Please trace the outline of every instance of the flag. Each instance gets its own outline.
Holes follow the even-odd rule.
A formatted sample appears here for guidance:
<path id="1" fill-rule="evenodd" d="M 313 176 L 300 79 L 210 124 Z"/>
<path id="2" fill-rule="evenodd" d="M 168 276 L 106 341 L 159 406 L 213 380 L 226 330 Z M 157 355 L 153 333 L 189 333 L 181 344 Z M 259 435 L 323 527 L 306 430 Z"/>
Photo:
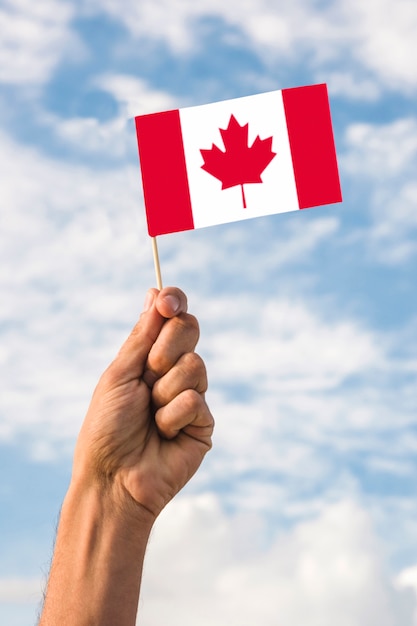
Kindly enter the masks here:
<path id="1" fill-rule="evenodd" d="M 154 236 L 338 202 L 342 201 L 327 89 L 326 84 L 321 84 L 274 91 L 200 106 L 178 109 L 135 117 L 138 145 L 149 235 Z"/>

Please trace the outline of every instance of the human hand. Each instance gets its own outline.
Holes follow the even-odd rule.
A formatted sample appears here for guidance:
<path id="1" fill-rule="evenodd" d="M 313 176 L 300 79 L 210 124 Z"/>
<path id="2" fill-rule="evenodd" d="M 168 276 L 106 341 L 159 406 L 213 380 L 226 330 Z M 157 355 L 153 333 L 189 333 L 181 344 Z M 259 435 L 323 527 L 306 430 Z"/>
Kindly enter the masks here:
<path id="1" fill-rule="evenodd" d="M 173 496 L 182 488 L 195 472 L 210 447 L 214 421 L 203 396 L 207 388 L 207 377 L 203 360 L 194 352 L 199 336 L 197 319 L 187 313 L 186 295 L 178 289 L 169 287 L 159 292 L 155 289 L 149 290 L 143 313 L 115 359 L 104 373 L 97 386 L 77 442 L 74 460 L 73 481 L 90 482 L 103 486 L 110 493 L 116 505 L 135 514 L 149 514 L 153 520 Z"/>

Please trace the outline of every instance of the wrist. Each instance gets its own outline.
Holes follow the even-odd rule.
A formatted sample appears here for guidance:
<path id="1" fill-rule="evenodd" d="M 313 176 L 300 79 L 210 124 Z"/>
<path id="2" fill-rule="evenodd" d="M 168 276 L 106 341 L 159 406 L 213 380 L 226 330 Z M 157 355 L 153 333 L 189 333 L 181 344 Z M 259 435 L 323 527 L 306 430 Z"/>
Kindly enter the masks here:
<path id="1" fill-rule="evenodd" d="M 78 465 L 74 464 L 72 478 L 64 502 L 83 499 L 87 502 L 99 502 L 104 514 L 109 513 L 113 519 L 122 525 L 126 523 L 130 528 L 137 526 L 142 530 L 147 528 L 151 529 L 158 514 L 136 501 L 118 474 L 111 476 L 85 465 L 77 469 Z"/>
<path id="2" fill-rule="evenodd" d="M 61 509 L 60 523 L 70 523 L 73 527 L 79 525 L 81 530 L 90 528 L 101 537 L 108 536 L 109 541 L 117 540 L 126 544 L 135 546 L 138 540 L 141 542 L 148 539 L 156 517 L 149 511 L 136 502 L 124 488 L 116 482 L 72 480 L 70 484 Z"/>

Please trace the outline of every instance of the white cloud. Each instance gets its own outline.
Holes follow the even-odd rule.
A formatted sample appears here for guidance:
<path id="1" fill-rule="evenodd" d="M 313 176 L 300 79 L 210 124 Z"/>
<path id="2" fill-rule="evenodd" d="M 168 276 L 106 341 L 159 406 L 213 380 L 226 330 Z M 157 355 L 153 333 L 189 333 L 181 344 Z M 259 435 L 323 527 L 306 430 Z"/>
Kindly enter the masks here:
<path id="1" fill-rule="evenodd" d="M 144 626 L 155 626 L 169 621 L 172 626 L 198 623 L 202 626 L 215 623 L 244 626 L 261 622 L 265 626 L 281 624 L 288 626 L 319 626 L 323 624 L 397 626 L 412 626 L 416 597 L 412 592 L 398 589 L 388 575 L 379 543 L 367 512 L 356 503 L 347 499 L 323 507 L 319 514 L 287 531 L 280 533 L 266 550 L 259 542 L 263 524 L 257 516 L 226 516 L 213 495 L 203 495 L 193 499 L 182 497 L 171 504 L 158 521 L 147 555 L 139 620 Z"/>
<path id="2" fill-rule="evenodd" d="M 357 176 L 370 177 L 372 181 L 381 183 L 387 178 L 414 172 L 414 162 L 417 156 L 417 119 L 411 118 L 398 119 L 386 124 L 356 123 L 349 126 L 346 130 L 346 143 L 350 151 L 343 161 L 346 171 Z"/>
<path id="3" fill-rule="evenodd" d="M 41 0 L 34 2 L 27 0 L 5 0 L 0 8 L 0 31 L 2 35 L 0 41 L 0 82 L 22 85 L 44 84 L 49 78 L 53 70 L 63 55 L 71 50 L 71 54 L 81 55 L 81 44 L 71 30 L 70 22 L 74 14 L 74 10 L 69 3 L 53 0 Z"/>
<path id="4" fill-rule="evenodd" d="M 42 440 L 71 442 L 76 433 L 98 376 L 115 352 L 140 310 L 145 289 L 152 281 L 151 251 L 145 233 L 141 205 L 139 169 L 126 167 L 120 171 L 94 172 L 86 167 L 65 165 L 56 160 L 45 158 L 34 150 L 14 144 L 6 135 L 1 137 L 0 160 L 4 176 L 2 202 L 4 225 L 2 232 L 0 287 L 5 299 L 1 316 L 4 341 L 1 357 L 3 376 L 1 435 L 9 438 L 18 433 L 42 425 L 39 436 Z"/>
<path id="5" fill-rule="evenodd" d="M 63 119 L 55 115 L 48 114 L 43 116 L 43 121 L 52 128 L 55 134 L 68 145 L 73 147 L 77 153 L 84 153 L 96 155 L 101 155 L 110 159 L 123 159 L 134 149 L 134 126 L 133 121 L 121 116 L 104 122 L 92 117 L 84 118 L 80 117 Z"/>
<path id="6" fill-rule="evenodd" d="M 417 120 L 413 118 L 397 119 L 389 124 L 352 124 L 346 131 L 347 153 L 341 158 L 342 168 L 358 183 L 362 182 L 371 183 L 371 210 L 372 228 L 370 233 L 366 233 L 372 251 L 380 261 L 390 264 L 400 263 L 408 260 L 417 250 L 415 235 L 417 226 L 417 186 L 414 181 L 417 164 Z"/>
<path id="7" fill-rule="evenodd" d="M 417 8 L 413 0 L 400 0 L 394 4 L 392 0 L 376 0 L 365 3 L 358 0 L 315 4 L 302 0 L 294 2 L 281 2 L 279 8 L 273 0 L 247 0 L 244 4 L 233 2 L 224 3 L 220 0 L 206 0 L 198 3 L 181 0 L 166 0 L 156 4 L 148 0 L 138 3 L 131 0 L 125 0 L 123 11 L 116 0 L 90 0 L 87 6 L 90 11 L 106 11 L 115 19 L 120 19 L 134 36 L 162 40 L 178 53 L 188 52 L 198 44 L 200 33 L 199 20 L 215 17 L 240 30 L 242 36 L 236 41 L 251 48 L 267 62 L 273 64 L 284 57 L 293 61 L 307 56 L 313 68 L 331 70 L 337 64 L 344 65 L 349 61 L 356 67 L 355 80 L 363 81 L 359 74 L 373 75 L 389 89 L 400 87 L 407 89 L 415 89 L 417 82 L 414 64 L 416 49 Z M 369 87 L 362 96 L 369 99 Z"/>
<path id="8" fill-rule="evenodd" d="M 99 155 L 105 155 L 113 159 L 121 159 L 137 153 L 135 129 L 133 120 L 134 116 L 172 108 L 175 106 L 174 100 L 168 93 L 152 89 L 144 80 L 127 75 L 109 74 L 95 77 L 91 84 L 113 96 L 118 104 L 118 111 L 116 116 L 108 121 L 102 121 L 93 117 L 62 118 L 53 114 L 44 112 L 39 115 L 39 122 L 53 129 L 54 133 L 68 145 L 72 146 L 78 152 L 84 152 Z"/>
<path id="9" fill-rule="evenodd" d="M 347 98 L 349 100 L 374 102 L 381 96 L 381 86 L 374 80 L 364 78 L 354 72 L 346 70 L 344 71 L 331 71 L 323 72 L 322 80 L 328 84 L 329 90 L 331 96 L 339 96 Z"/>
<path id="10" fill-rule="evenodd" d="M 396 578 L 395 582 L 400 589 L 408 589 L 413 590 L 417 599 L 417 565 L 404 569 Z M 414 613 L 414 624 L 417 624 L 417 604 Z"/>
<path id="11" fill-rule="evenodd" d="M 401 0 L 397 2 L 390 0 L 372 0 L 365 3 L 358 0 L 345 0 L 344 5 L 345 16 L 350 16 L 349 26 L 351 30 L 352 48 L 354 56 L 367 68 L 374 71 L 388 87 L 416 88 L 417 84 L 414 59 L 417 51 L 417 45 L 415 34 L 417 27 L 417 8 L 414 0 Z"/>
<path id="12" fill-rule="evenodd" d="M 0 578 L 0 603 L 33 604 L 38 604 L 42 597 L 42 592 L 43 588 L 41 580 L 37 578 L 26 578 L 16 577 L 14 578 Z"/>
<path id="13" fill-rule="evenodd" d="M 275 393 L 288 392 L 322 391 L 340 386 L 347 377 L 367 371 L 384 360 L 375 338 L 368 332 L 362 330 L 349 321 L 338 321 L 334 323 L 320 318 L 302 302 L 283 301 L 273 298 L 265 298 L 259 310 L 257 303 L 248 303 L 246 296 L 235 296 L 223 299 L 221 311 L 229 311 L 228 317 L 223 322 L 212 313 L 210 303 L 206 308 L 203 318 L 204 322 L 216 328 L 215 336 L 210 338 L 207 350 L 212 370 L 215 374 L 215 382 L 227 384 L 237 380 L 249 387 L 255 386 L 261 394 L 272 389 Z M 252 326 L 248 334 L 248 318 L 256 319 L 256 327 Z"/>
<path id="14" fill-rule="evenodd" d="M 244 275 L 245 279 L 254 285 L 259 284 L 259 278 L 288 265 L 295 266 L 305 264 L 318 248 L 329 239 L 338 235 L 340 226 L 338 216 L 324 217 L 317 212 L 315 219 L 308 219 L 304 212 L 304 227 L 298 219 L 284 219 L 288 216 L 276 216 L 272 219 L 280 220 L 280 229 L 271 237 L 271 221 L 267 218 L 251 220 L 245 225 L 240 223 L 185 233 L 179 233 L 172 237 L 164 237 L 160 239 L 160 247 L 161 257 L 168 259 L 166 271 L 170 271 L 170 260 L 175 254 L 175 271 L 184 275 L 196 269 L 190 259 L 198 260 L 202 287 L 210 282 L 212 276 L 219 273 L 225 281 L 233 281 L 238 275 Z M 213 250 L 212 246 L 206 244 L 206 232 L 209 240 L 214 241 L 221 236 L 222 245 Z M 252 254 L 256 258 L 256 262 L 251 259 Z M 241 255 L 246 251 L 246 258 Z M 300 276 L 300 280 L 306 279 Z"/>
<path id="15" fill-rule="evenodd" d="M 127 74 L 106 74 L 94 78 L 94 84 L 98 87 L 111 94 L 121 106 L 123 115 L 130 118 L 141 115 L 171 108 L 175 106 L 174 98 L 166 92 L 151 88 L 144 80 Z"/>

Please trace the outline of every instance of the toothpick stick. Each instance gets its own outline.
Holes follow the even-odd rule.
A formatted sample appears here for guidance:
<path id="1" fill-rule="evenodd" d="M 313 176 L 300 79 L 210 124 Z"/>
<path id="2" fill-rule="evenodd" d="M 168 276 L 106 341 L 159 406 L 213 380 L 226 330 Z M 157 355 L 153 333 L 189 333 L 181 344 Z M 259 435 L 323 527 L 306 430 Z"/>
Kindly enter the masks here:
<path id="1" fill-rule="evenodd" d="M 156 237 L 152 237 L 152 245 L 154 262 L 156 277 L 157 286 L 160 291 L 163 287 L 162 282 L 161 271 L 160 266 L 158 250 Z"/>

